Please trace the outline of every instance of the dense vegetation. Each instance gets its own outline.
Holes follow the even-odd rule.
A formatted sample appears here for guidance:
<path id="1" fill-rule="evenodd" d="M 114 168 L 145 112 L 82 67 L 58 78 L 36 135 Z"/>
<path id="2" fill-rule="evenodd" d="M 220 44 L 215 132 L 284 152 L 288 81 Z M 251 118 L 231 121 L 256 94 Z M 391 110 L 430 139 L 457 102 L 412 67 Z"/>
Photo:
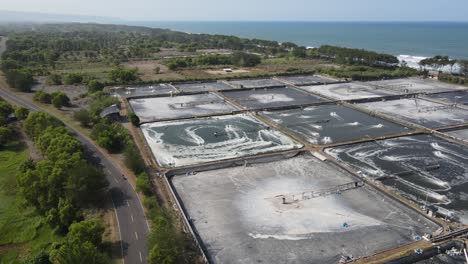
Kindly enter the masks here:
<path id="1" fill-rule="evenodd" d="M 393 69 L 378 68 L 365 66 L 344 66 L 337 68 L 318 68 L 316 72 L 327 74 L 339 78 L 343 78 L 353 80 L 357 80 L 364 81 L 382 79 L 396 78 L 413 76 L 419 73 L 414 69 L 404 67 L 400 67 Z"/>
<path id="2" fill-rule="evenodd" d="M 17 138 L 14 129 L 10 124 L 11 120 L 16 118 L 19 119 L 25 119 L 29 111 L 22 107 L 13 107 L 12 105 L 0 98 L 0 149 L 4 145 Z"/>
<path id="3" fill-rule="evenodd" d="M 202 55 L 194 57 L 173 58 L 166 60 L 166 65 L 172 70 L 180 68 L 203 66 L 226 65 L 232 65 L 240 67 L 252 67 L 257 65 L 261 63 L 261 59 L 260 56 L 243 52 L 236 52 L 231 55 L 221 55 L 217 54 L 213 55 Z"/>
<path id="4" fill-rule="evenodd" d="M 118 63 L 133 58 L 147 58 L 159 52 L 161 48 L 176 48 L 180 50 L 216 49 L 228 49 L 240 51 L 245 50 L 267 54 L 276 53 L 281 47 L 277 42 L 245 39 L 232 36 L 197 34 L 189 34 L 167 30 L 142 27 L 136 27 L 109 25 L 83 24 L 46 24 L 42 25 L 34 25 L 34 31 L 29 25 L 0 26 L 0 35 L 6 35 L 10 38 L 7 43 L 8 50 L 3 54 L 3 58 L 9 65 L 10 69 L 16 68 L 29 69 L 35 74 L 43 75 L 55 68 L 58 60 L 73 60 L 73 58 L 83 58 L 89 61 L 103 61 L 111 63 Z"/>
<path id="5" fill-rule="evenodd" d="M 24 122 L 24 129 L 27 135 L 32 139 L 44 158 L 37 162 L 29 160 L 22 165 L 19 173 L 16 178 L 19 191 L 28 205 L 32 206 L 44 217 L 48 224 L 60 233 L 65 234 L 73 229 L 74 223 L 81 223 L 84 218 L 84 210 L 96 207 L 97 202 L 102 199 L 102 190 L 108 185 L 103 172 L 86 161 L 81 144 L 73 137 L 59 120 L 43 112 L 30 113 Z M 97 244 L 87 244 L 85 240 L 79 245 L 71 245 L 74 243 L 68 243 L 70 232 L 63 243 L 58 244 L 54 247 L 56 251 L 54 258 L 61 259 L 70 257 L 78 260 L 80 256 L 85 258 L 90 255 L 94 257 L 99 256 L 100 261 L 95 263 L 107 263 L 107 257 L 101 253 Z M 68 262 L 56 261 L 60 263 L 76 263 Z M 99 237 L 102 233 L 95 233 Z"/>
<path id="6" fill-rule="evenodd" d="M 361 49 L 343 48 L 334 46 L 324 45 L 316 49 L 315 49 L 310 52 L 312 56 L 318 57 L 329 60 L 339 64 L 356 65 L 378 66 L 382 66 L 387 67 L 396 66 L 399 62 L 398 58 L 392 55 L 374 52 Z"/>
<path id="7" fill-rule="evenodd" d="M 441 82 L 442 81 L 450 83 L 464 85 L 468 85 L 468 78 L 461 76 L 456 76 L 451 74 L 443 73 L 439 73 L 438 78 Z"/>
<path id="8" fill-rule="evenodd" d="M 30 261 L 25 263 L 48 263 L 48 255 L 42 251 L 49 249 L 54 242 L 60 243 L 62 236 L 56 234 L 46 222 L 44 217 L 39 214 L 33 207 L 24 205 L 23 195 L 19 192 L 15 177 L 20 169 L 22 164 L 28 160 L 28 151 L 25 145 L 19 141 L 18 132 L 20 131 L 15 131 L 15 138 L 0 146 L 0 216 L 0 228 L 1 232 L 0 239 L 0 263 L 5 263 L 20 264 L 28 255 L 32 255 Z M 41 259 L 40 255 L 43 255 L 44 262 L 37 262 Z"/>
<path id="9" fill-rule="evenodd" d="M 34 94 L 33 100 L 46 104 L 51 104 L 58 109 L 60 109 L 63 107 L 69 107 L 70 105 L 70 100 L 68 96 L 64 93 L 59 91 L 51 93 L 48 93 L 43 91 L 39 91 Z"/>

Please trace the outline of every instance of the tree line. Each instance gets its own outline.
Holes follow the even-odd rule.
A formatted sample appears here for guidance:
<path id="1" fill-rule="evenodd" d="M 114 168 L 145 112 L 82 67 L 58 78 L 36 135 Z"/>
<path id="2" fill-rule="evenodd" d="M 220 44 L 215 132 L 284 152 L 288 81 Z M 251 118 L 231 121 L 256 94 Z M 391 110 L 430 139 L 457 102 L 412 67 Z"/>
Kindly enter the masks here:
<path id="1" fill-rule="evenodd" d="M 394 56 L 389 54 L 379 53 L 362 49 L 346 48 L 334 46 L 327 45 L 323 45 L 317 49 L 312 49 L 309 53 L 313 56 L 332 61 L 339 64 L 354 65 L 378 66 L 385 67 L 396 67 L 399 62 L 398 58 Z"/>
<path id="2" fill-rule="evenodd" d="M 257 65 L 261 63 L 261 59 L 259 55 L 242 52 L 236 52 L 231 55 L 221 55 L 217 54 L 213 55 L 203 55 L 192 57 L 173 58 L 166 60 L 166 64 L 170 70 L 174 70 L 180 68 L 192 67 L 199 66 L 206 66 L 225 65 L 229 66 L 231 65 L 241 67 L 252 67 Z"/>
<path id="3" fill-rule="evenodd" d="M 109 263 L 108 256 L 102 252 L 102 237 L 104 229 L 96 220 L 85 220 L 85 211 L 96 207 L 103 196 L 104 191 L 108 185 L 103 172 L 87 161 L 80 142 L 66 129 L 62 122 L 50 115 L 43 112 L 35 112 L 29 114 L 23 123 L 24 130 L 28 136 L 35 144 L 37 148 L 44 158 L 37 162 L 30 160 L 22 164 L 20 172 L 16 177 L 19 191 L 27 204 L 34 207 L 40 214 L 44 216 L 48 224 L 61 234 L 67 234 L 64 242 L 53 245 L 52 251 L 33 258 L 46 259 L 55 263 L 81 263 L 81 260 L 88 260 L 92 263 Z"/>

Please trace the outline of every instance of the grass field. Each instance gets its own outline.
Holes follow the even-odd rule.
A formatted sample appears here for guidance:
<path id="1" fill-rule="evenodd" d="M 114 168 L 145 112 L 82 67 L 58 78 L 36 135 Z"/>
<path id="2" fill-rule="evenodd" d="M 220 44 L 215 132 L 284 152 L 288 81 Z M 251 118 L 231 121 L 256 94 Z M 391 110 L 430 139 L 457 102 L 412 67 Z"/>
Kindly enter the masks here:
<path id="1" fill-rule="evenodd" d="M 28 157 L 27 150 L 21 142 L 14 142 L 0 148 L 0 263 L 19 263 L 26 257 L 31 254 L 33 255 L 50 246 L 54 242 L 59 241 L 63 238 L 54 234 L 53 230 L 45 223 L 44 219 L 35 212 L 32 208 L 23 206 L 23 203 L 17 189 L 15 176 L 18 173 L 19 167 Z"/>

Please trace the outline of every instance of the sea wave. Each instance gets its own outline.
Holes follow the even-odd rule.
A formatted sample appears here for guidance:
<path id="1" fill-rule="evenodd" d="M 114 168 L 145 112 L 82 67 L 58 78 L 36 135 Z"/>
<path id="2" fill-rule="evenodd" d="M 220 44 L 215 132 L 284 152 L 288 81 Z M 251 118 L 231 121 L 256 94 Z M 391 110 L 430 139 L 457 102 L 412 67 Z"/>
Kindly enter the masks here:
<path id="1" fill-rule="evenodd" d="M 426 66 L 422 67 L 418 64 L 423 60 L 428 58 L 428 57 L 409 55 L 398 55 L 397 57 L 401 65 L 405 62 L 407 67 L 408 67 L 420 70 L 440 71 L 450 73 L 459 73 L 460 71 L 460 66 L 459 64 L 455 64 L 452 66 L 449 65 L 441 67 L 436 67 Z"/>

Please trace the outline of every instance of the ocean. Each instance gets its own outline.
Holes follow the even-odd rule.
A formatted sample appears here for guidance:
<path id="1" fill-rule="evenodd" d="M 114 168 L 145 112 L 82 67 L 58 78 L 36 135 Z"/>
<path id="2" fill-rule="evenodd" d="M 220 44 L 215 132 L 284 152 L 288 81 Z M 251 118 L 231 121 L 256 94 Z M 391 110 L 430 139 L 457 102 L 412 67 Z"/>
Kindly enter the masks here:
<path id="1" fill-rule="evenodd" d="M 458 59 L 468 59 L 468 22 L 133 22 L 132 25 L 137 25 L 158 28 L 164 28 L 191 33 L 202 33 L 232 35 L 241 37 L 274 40 L 281 42 L 290 41 L 308 47 L 317 47 L 325 44 L 356 48 L 361 48 L 396 55 L 410 63 L 425 57 L 431 57 L 437 55 L 443 55 Z"/>

